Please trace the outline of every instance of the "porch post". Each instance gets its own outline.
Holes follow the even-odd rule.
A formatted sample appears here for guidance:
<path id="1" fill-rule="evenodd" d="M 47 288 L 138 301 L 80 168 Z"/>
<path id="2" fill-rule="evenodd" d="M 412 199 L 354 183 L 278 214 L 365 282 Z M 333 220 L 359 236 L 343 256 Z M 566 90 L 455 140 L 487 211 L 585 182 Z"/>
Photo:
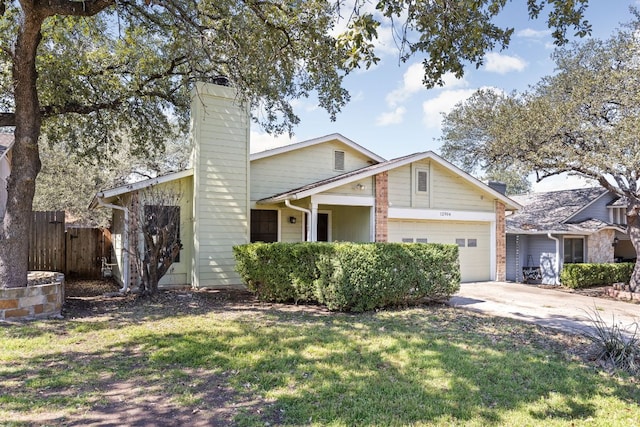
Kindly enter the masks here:
<path id="1" fill-rule="evenodd" d="M 311 230 L 311 241 L 313 242 L 317 242 L 317 228 L 318 208 L 318 204 L 312 201 L 311 204 L 311 216 L 310 220 Z"/>

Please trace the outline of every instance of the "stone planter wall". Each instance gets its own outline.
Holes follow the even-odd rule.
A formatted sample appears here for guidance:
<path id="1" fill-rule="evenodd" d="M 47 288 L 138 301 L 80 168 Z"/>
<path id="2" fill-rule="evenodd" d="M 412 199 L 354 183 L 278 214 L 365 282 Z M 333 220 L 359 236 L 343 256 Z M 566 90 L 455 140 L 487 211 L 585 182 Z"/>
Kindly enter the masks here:
<path id="1" fill-rule="evenodd" d="M 53 317 L 60 316 L 62 307 L 64 300 L 64 274 L 60 273 L 56 273 L 34 272 L 29 274 L 28 281 L 30 286 L 18 288 L 4 288 L 0 289 L 0 321 L 5 320 L 16 320 L 34 318 Z"/>

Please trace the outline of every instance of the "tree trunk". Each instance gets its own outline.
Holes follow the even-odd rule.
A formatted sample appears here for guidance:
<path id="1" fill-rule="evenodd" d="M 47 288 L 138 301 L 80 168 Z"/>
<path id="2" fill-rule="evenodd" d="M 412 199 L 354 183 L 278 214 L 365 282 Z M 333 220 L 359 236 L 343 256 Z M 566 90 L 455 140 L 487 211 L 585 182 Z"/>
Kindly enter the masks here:
<path id="1" fill-rule="evenodd" d="M 627 231 L 631 242 L 635 250 L 637 257 L 640 253 L 640 219 L 639 215 L 640 211 L 640 205 L 632 205 L 630 200 L 630 204 L 627 209 Z M 635 266 L 629 283 L 630 289 L 633 292 L 640 290 L 640 260 L 637 258 Z"/>
<path id="2" fill-rule="evenodd" d="M 27 285 L 28 255 L 28 240 L 31 218 L 32 204 L 35 191 L 35 181 L 41 166 L 38 149 L 38 142 L 41 124 L 40 109 L 36 85 L 37 77 L 35 62 L 37 49 L 41 39 L 41 25 L 44 19 L 30 10 L 25 10 L 22 24 L 16 41 L 13 70 L 15 113 L 15 142 L 13 146 L 11 172 L 7 185 L 8 196 L 6 209 L 0 233 L 0 287 L 22 287 Z"/>

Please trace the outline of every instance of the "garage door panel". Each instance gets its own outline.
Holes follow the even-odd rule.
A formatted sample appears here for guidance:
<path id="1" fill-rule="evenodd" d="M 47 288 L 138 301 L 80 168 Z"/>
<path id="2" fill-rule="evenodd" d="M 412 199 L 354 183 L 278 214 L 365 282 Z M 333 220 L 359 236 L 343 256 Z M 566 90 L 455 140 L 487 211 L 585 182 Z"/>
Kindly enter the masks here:
<path id="1" fill-rule="evenodd" d="M 491 248 L 491 234 L 490 223 L 486 222 L 431 221 L 417 221 L 395 220 L 388 223 L 388 238 L 390 242 L 401 242 L 410 239 L 417 242 L 426 240 L 427 242 L 432 243 L 459 244 L 459 250 L 462 282 L 491 280 L 491 264 L 490 260 Z"/>

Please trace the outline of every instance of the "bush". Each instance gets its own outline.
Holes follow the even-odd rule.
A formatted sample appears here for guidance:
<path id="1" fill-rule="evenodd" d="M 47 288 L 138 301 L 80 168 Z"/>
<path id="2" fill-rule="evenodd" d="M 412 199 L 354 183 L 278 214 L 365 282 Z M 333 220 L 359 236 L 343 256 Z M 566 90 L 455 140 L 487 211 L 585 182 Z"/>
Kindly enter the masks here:
<path id="1" fill-rule="evenodd" d="M 262 300 L 271 301 L 307 301 L 325 304 L 330 310 L 353 311 L 365 311 L 383 307 L 410 304 L 425 300 L 446 300 L 459 289 L 460 275 L 457 246 L 436 244 L 356 243 L 277 243 L 265 244 L 259 243 L 234 247 L 238 271 L 250 290 Z"/>
<path id="2" fill-rule="evenodd" d="M 257 295 L 260 300 L 273 302 L 306 301 L 315 301 L 314 285 L 319 275 L 317 267 L 317 257 L 332 250 L 331 244 L 322 243 L 253 243 L 245 245 L 236 246 L 233 248 L 236 261 L 236 269 L 249 290 Z"/>
<path id="3" fill-rule="evenodd" d="M 585 263 L 583 264 L 565 264 L 560 275 L 562 285 L 575 289 L 601 285 L 610 285 L 614 283 L 629 283 L 635 263 L 614 263 L 592 264 Z"/>

